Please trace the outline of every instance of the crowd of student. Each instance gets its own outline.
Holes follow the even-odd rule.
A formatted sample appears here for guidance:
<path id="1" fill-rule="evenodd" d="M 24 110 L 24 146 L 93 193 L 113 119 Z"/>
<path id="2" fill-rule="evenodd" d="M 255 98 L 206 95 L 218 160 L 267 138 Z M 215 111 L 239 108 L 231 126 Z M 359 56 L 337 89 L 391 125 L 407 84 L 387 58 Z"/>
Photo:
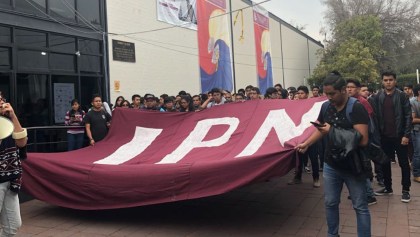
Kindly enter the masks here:
<path id="1" fill-rule="evenodd" d="M 320 113 L 318 119 L 322 124 L 308 140 L 296 147 L 300 154 L 299 166 L 295 171 L 295 176 L 288 184 L 302 184 L 302 170 L 312 174 L 313 180 L 313 187 L 317 188 L 321 186 L 319 175 L 323 171 L 326 213 L 330 236 L 337 236 L 338 230 L 338 207 L 341 190 L 344 183 L 348 187 L 357 218 L 359 236 L 370 236 L 370 217 L 368 205 L 377 203 L 375 196 L 393 195 L 392 183 L 391 164 L 396 162 L 397 156 L 402 176 L 401 180 L 402 190 L 401 202 L 406 203 L 410 202 L 411 173 L 415 182 L 420 182 L 420 85 L 415 86 L 405 85 L 403 91 L 397 88 L 396 74 L 392 72 L 386 72 L 382 74 L 383 89 L 375 93 L 365 85 L 354 79 L 344 80 L 338 72 L 332 72 L 325 80 L 322 88 L 328 99 Z M 192 95 L 182 90 L 175 97 L 164 94 L 157 97 L 152 94 L 146 94 L 142 97 L 136 94 L 131 97 L 131 103 L 122 96 L 117 97 L 115 103 L 108 109 L 104 109 L 100 96 L 94 96 L 92 103 L 92 109 L 86 114 L 81 110 L 77 100 L 72 101 L 72 109 L 66 114 L 66 125 L 78 125 L 85 124 L 88 137 L 92 146 L 105 136 L 111 117 L 110 111 L 119 107 L 144 110 L 166 112 L 194 112 L 229 103 L 248 100 L 269 99 L 279 99 L 302 100 L 310 97 L 309 87 L 304 86 L 284 88 L 279 84 L 267 89 L 265 94 L 261 95 L 258 87 L 248 86 L 233 94 L 229 91 L 216 88 L 205 94 Z M 330 131 L 339 129 L 350 130 L 361 137 L 359 144 L 361 149 L 375 142 L 382 148 L 383 152 L 389 160 L 382 165 L 374 164 L 374 173 L 370 167 L 364 175 L 353 175 L 351 169 L 351 165 L 341 166 L 335 163 L 331 142 L 335 139 L 328 135 Z M 311 88 L 312 97 L 321 96 L 321 87 L 315 86 Z M 79 136 L 83 129 L 69 129 L 69 136 Z M 372 188 L 373 176 L 382 188 L 374 192 Z M 72 144 L 68 148 L 75 149 L 80 146 Z M 69 142 L 78 141 L 78 138 L 69 138 Z M 313 170 L 308 167 L 309 159 Z M 351 105 L 351 114 L 347 111 Z M 100 127 L 95 123 L 101 123 Z"/>

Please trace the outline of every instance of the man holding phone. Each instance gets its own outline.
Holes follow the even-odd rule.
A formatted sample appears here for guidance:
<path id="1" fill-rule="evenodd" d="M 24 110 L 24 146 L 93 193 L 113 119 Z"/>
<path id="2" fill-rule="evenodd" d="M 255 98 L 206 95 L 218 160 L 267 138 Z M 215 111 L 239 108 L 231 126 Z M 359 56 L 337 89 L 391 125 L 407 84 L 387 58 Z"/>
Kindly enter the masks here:
<path id="1" fill-rule="evenodd" d="M 325 153 L 325 161 L 323 173 L 324 181 L 324 199 L 328 229 L 328 236 L 338 236 L 339 228 L 339 206 L 342 188 L 345 182 L 352 198 L 353 207 L 356 213 L 357 221 L 357 233 L 359 237 L 364 237 L 371 236 L 371 221 L 366 194 L 366 187 L 365 183 L 366 179 L 363 175 L 357 175 L 352 173 L 350 167 L 341 165 L 334 160 L 332 151 L 330 146 L 328 141 Z M 304 142 L 294 147 L 298 152 L 305 153 L 311 145 L 329 133 L 331 128 L 342 129 L 355 129 L 361 136 L 359 147 L 367 146 L 368 142 L 368 125 L 369 119 L 367 111 L 360 103 L 356 101 L 353 106 L 350 116 L 352 121 L 347 120 L 346 109 L 349 99 L 346 89 L 346 82 L 337 71 L 329 73 L 323 83 L 323 90 L 330 103 L 325 112 L 320 112 L 318 121 L 326 126 L 317 127 L 316 131 Z"/>

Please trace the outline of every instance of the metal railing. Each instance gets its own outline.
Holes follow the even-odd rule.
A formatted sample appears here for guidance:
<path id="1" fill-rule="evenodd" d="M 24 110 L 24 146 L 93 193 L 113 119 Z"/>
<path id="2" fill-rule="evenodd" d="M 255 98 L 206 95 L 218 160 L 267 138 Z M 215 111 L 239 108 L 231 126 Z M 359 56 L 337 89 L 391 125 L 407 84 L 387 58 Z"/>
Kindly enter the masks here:
<path id="1" fill-rule="evenodd" d="M 28 135 L 28 141 L 27 148 L 29 152 L 60 152 L 67 151 L 67 130 L 77 128 L 86 128 L 83 126 L 42 126 L 38 127 L 27 127 Z M 87 140 L 86 138 L 83 145 L 87 145 Z"/>

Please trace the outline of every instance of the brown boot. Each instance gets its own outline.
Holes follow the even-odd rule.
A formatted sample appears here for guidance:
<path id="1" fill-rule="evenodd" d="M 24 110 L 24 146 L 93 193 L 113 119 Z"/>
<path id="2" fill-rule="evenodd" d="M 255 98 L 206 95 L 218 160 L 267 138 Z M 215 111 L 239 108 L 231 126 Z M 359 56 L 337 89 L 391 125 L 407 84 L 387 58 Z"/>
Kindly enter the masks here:
<path id="1" fill-rule="evenodd" d="M 413 181 L 420 183 L 420 177 L 415 177 L 414 176 Z"/>

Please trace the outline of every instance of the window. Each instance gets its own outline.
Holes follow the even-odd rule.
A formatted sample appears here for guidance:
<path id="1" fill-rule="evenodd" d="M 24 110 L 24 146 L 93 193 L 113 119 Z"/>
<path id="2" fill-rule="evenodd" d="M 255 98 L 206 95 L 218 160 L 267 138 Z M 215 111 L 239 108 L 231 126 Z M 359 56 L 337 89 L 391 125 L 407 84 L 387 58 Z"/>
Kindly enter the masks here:
<path id="1" fill-rule="evenodd" d="M 2 96 L 8 101 L 12 100 L 11 99 L 10 94 L 10 75 L 6 73 L 0 73 L 0 91 L 2 92 Z"/>
<path id="2" fill-rule="evenodd" d="M 26 50 L 18 50 L 17 57 L 18 65 L 18 69 L 42 70 L 44 70 L 48 69 L 48 54 L 44 52 L 40 51 Z"/>
<path id="3" fill-rule="evenodd" d="M 4 27 L 0 26 L 0 43 L 11 43 L 11 32 L 10 28 L 6 27 Z M 0 5 L 1 7 L 1 3 Z"/>
<path id="4" fill-rule="evenodd" d="M 101 53 L 100 47 L 100 43 L 99 41 L 83 39 L 80 39 L 79 42 L 79 50 L 83 55 L 83 53 L 88 54 L 95 54 L 97 55 Z"/>
<path id="5" fill-rule="evenodd" d="M 50 53 L 49 57 L 50 69 L 55 70 L 60 70 L 65 71 L 74 72 L 76 67 L 75 66 L 75 55 L 58 54 L 54 53 Z"/>
<path id="6" fill-rule="evenodd" d="M 73 53 L 73 55 L 76 51 L 76 42 L 75 38 L 51 34 L 50 37 L 49 44 L 49 48 L 54 51 L 62 52 Z"/>
<path id="7" fill-rule="evenodd" d="M 17 74 L 17 93 L 18 103 L 15 107 L 19 116 L 20 121 L 24 127 L 43 126 L 49 125 L 49 117 L 50 113 L 48 103 L 49 99 L 48 92 L 49 90 L 47 77 L 46 75 L 30 74 Z"/>
<path id="8" fill-rule="evenodd" d="M 80 24 L 86 24 L 82 22 L 87 20 L 90 24 L 97 25 L 101 25 L 100 12 L 100 7 L 99 0 L 78 0 L 77 3 L 77 9 L 79 13 L 81 16 L 77 17 Z"/>
<path id="9" fill-rule="evenodd" d="M 0 47 L 0 69 L 10 69 L 11 65 L 10 54 L 10 48 L 6 48 Z"/>
<path id="10" fill-rule="evenodd" d="M 6 8 L 10 8 L 11 6 L 11 1 L 9 0 L 0 0 L 0 8 L 4 8 L 2 7 Z"/>
<path id="11" fill-rule="evenodd" d="M 100 87 L 99 86 L 100 82 L 100 78 L 96 77 L 81 77 L 80 81 L 81 85 L 81 104 L 83 108 L 87 113 L 87 111 L 91 106 L 91 97 L 95 94 L 99 94 L 101 95 Z"/>
<path id="12" fill-rule="evenodd" d="M 37 15 L 45 16 L 46 12 L 46 0 L 17 0 L 16 2 L 15 0 L 16 10 L 23 12 L 25 12 Z"/>
<path id="13" fill-rule="evenodd" d="M 83 55 L 83 53 L 80 57 L 80 71 L 84 72 L 99 73 L 101 72 L 101 63 L 100 61 L 101 57 L 97 56 Z"/>
<path id="14" fill-rule="evenodd" d="M 51 16 L 57 19 L 58 18 L 68 21 L 75 21 L 75 0 L 57 0 L 53 1 L 49 1 L 49 5 L 50 13 Z"/>
<path id="15" fill-rule="evenodd" d="M 33 47 L 46 47 L 47 45 L 47 40 L 46 33 L 24 30 L 16 30 L 15 32 L 16 40 L 15 38 L 16 43 L 20 46 L 28 47 L 32 48 Z"/>

